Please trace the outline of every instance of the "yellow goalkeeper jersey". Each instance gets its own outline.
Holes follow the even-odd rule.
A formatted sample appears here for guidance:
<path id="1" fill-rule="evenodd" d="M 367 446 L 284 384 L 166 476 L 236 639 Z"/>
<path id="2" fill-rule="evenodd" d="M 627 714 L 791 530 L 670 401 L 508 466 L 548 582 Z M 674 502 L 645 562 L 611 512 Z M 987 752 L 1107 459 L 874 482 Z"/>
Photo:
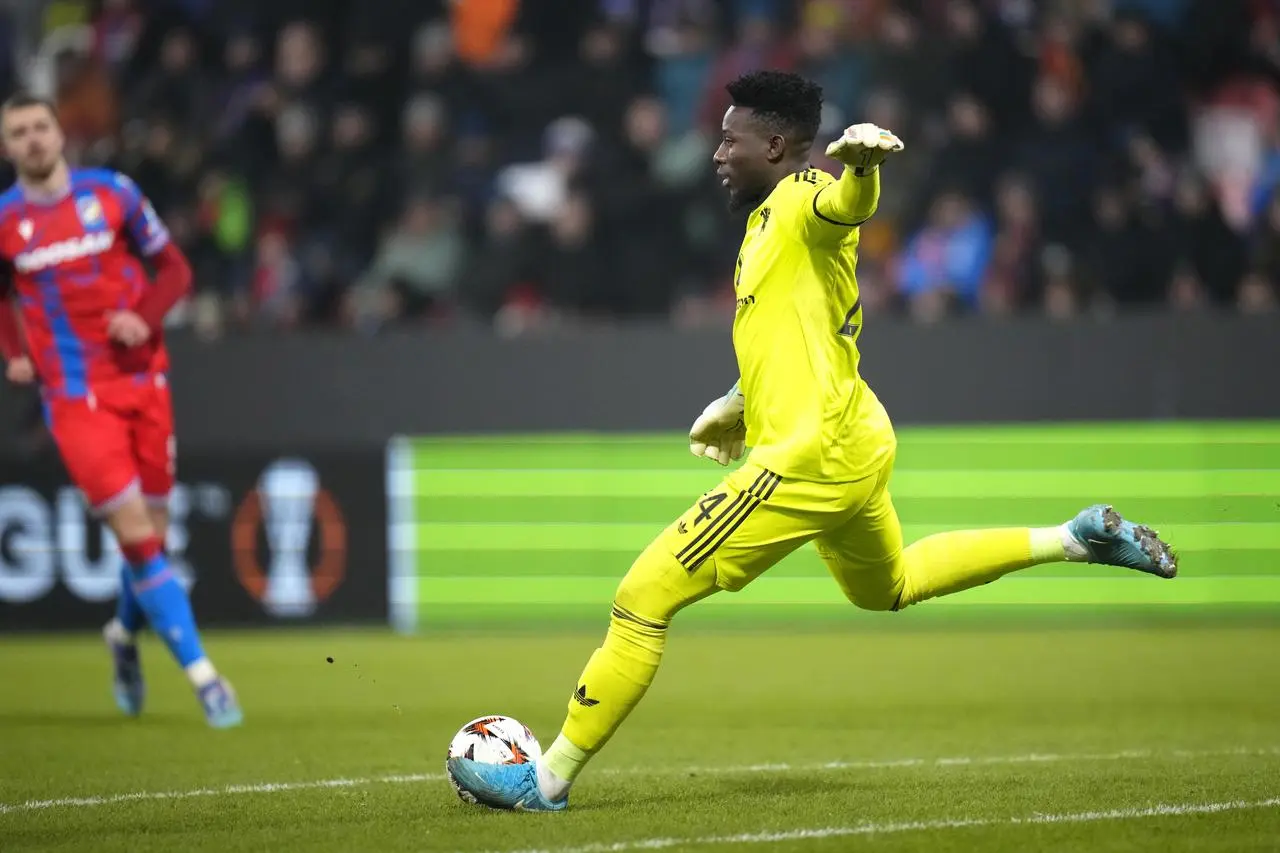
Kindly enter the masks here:
<path id="1" fill-rule="evenodd" d="M 749 216 L 735 271 L 736 311 L 732 337 L 740 372 L 751 460 L 784 477 L 821 482 L 855 481 L 880 468 L 896 446 L 896 438 L 886 410 L 859 374 L 860 355 L 857 344 L 864 318 L 855 273 L 860 224 L 839 222 L 823 214 L 817 201 L 835 182 L 826 172 L 811 168 L 786 177 Z"/>

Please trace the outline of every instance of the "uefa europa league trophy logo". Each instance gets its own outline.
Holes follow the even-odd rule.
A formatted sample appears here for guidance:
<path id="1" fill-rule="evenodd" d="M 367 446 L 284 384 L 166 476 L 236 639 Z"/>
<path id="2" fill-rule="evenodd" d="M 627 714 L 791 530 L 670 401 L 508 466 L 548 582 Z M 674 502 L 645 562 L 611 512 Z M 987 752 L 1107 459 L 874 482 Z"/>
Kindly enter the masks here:
<path id="1" fill-rule="evenodd" d="M 280 459 L 268 466 L 260 476 L 257 487 L 269 553 L 267 569 L 267 582 L 263 603 L 269 611 L 281 616 L 307 616 L 317 608 L 308 568 L 307 549 L 311 535 L 316 499 L 320 487 L 318 474 L 312 465 L 301 459 Z"/>

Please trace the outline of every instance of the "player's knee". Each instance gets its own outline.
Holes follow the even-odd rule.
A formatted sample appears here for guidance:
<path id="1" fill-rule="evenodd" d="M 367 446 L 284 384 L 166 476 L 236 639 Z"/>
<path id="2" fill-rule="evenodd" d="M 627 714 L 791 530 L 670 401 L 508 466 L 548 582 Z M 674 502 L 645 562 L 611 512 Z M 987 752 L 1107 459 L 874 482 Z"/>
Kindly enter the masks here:
<path id="1" fill-rule="evenodd" d="M 147 510 L 155 535 L 164 541 L 167 535 L 169 520 L 169 513 L 167 505 L 160 503 L 158 499 L 148 497 L 146 501 L 147 505 Z"/>
<path id="2" fill-rule="evenodd" d="M 666 626 L 674 615 L 688 602 L 668 581 L 673 572 L 685 572 L 672 555 L 664 553 L 661 549 L 651 548 L 641 554 L 619 584 L 614 597 L 614 617 L 630 618 L 641 623 Z"/>
<path id="3" fill-rule="evenodd" d="M 896 571 L 895 561 L 868 563 L 850 560 L 831 548 L 819 543 L 816 549 L 836 580 L 843 594 L 849 602 L 860 609 L 880 612 L 895 611 L 900 608 L 903 583 L 897 579 L 901 573 Z"/>
<path id="4" fill-rule="evenodd" d="M 154 521 L 145 501 L 140 492 L 135 492 L 107 506 L 103 514 L 108 525 L 120 543 L 139 542 L 153 537 L 157 534 Z"/>
<path id="5" fill-rule="evenodd" d="M 657 584 L 639 577 L 633 577 L 630 572 L 620 584 L 614 595 L 612 616 L 617 619 L 655 626 L 664 626 L 669 623 L 674 612 L 669 603 L 664 601 L 663 591 Z"/>
<path id="6" fill-rule="evenodd" d="M 902 601 L 901 594 L 883 593 L 878 592 L 873 594 L 858 594 L 846 595 L 851 602 L 860 609 L 878 612 L 896 612 L 902 608 Z"/>

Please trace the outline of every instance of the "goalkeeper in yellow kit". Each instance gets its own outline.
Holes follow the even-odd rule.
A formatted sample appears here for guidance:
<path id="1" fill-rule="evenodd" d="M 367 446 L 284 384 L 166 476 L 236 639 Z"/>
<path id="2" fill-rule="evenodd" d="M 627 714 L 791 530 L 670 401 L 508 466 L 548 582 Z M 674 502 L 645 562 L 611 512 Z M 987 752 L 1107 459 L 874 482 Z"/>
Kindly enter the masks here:
<path id="1" fill-rule="evenodd" d="M 864 124 L 850 127 L 826 151 L 845 166 L 839 181 L 809 166 L 810 150 L 819 128 L 821 88 L 793 74 L 765 71 L 745 75 L 727 86 L 732 99 L 714 161 L 734 210 L 748 214 L 735 275 L 737 311 L 732 333 L 741 381 L 697 418 L 690 435 L 691 451 L 726 465 L 752 447 L 749 459 L 666 528 L 637 559 L 616 590 L 608 633 L 576 683 L 562 732 L 538 763 L 495 766 L 459 758 L 448 760 L 449 775 L 462 796 L 490 807 L 553 811 L 567 807 L 569 787 L 641 699 L 659 667 L 669 623 L 681 608 L 721 591 L 737 591 L 810 540 L 846 596 L 855 606 L 884 612 L 987 583 L 1031 565 L 1067 560 L 1103 563 L 1170 578 L 1176 574 L 1176 558 L 1153 530 L 1122 519 L 1109 505 L 1094 505 L 1059 527 L 973 530 L 932 535 L 905 548 L 889 488 L 897 446 L 887 412 L 860 375 L 857 342 L 863 321 L 855 273 L 859 226 L 876 212 L 882 161 L 904 145 L 887 130 Z"/>

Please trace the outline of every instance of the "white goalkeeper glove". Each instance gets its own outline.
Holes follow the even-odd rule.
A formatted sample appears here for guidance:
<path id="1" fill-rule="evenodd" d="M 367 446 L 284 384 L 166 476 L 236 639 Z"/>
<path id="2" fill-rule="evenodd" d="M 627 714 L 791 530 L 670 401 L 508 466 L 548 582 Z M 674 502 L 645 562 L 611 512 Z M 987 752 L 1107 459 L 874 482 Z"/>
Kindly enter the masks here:
<path id="1" fill-rule="evenodd" d="M 692 425 L 689 436 L 690 450 L 694 456 L 712 459 L 722 466 L 727 466 L 730 461 L 740 459 L 745 453 L 746 428 L 744 418 L 744 398 L 737 384 L 727 394 L 710 403 Z"/>
<path id="2" fill-rule="evenodd" d="M 826 150 L 826 155 L 854 170 L 855 175 L 862 176 L 869 174 L 879 167 L 889 153 L 902 151 L 905 145 L 892 133 L 873 124 L 865 123 L 848 127 L 840 138 L 830 144 Z"/>

